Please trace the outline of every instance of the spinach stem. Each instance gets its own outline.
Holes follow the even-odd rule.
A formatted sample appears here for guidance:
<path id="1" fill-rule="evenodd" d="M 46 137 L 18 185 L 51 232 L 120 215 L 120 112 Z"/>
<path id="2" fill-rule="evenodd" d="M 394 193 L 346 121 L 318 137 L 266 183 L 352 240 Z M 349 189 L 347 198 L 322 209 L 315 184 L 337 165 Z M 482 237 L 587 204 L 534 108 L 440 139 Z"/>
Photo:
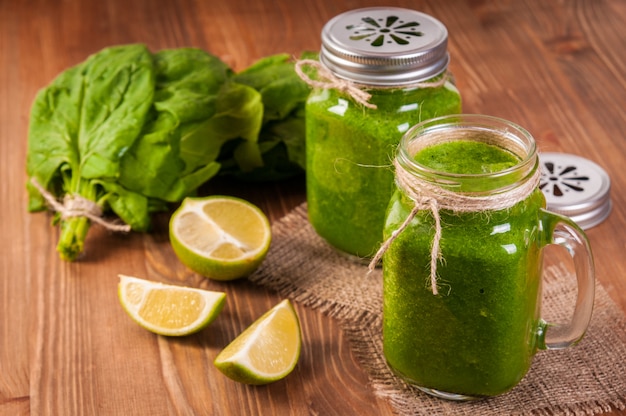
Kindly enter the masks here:
<path id="1" fill-rule="evenodd" d="M 61 221 L 61 233 L 57 247 L 57 250 L 63 260 L 74 261 L 83 250 L 85 239 L 90 226 L 90 221 L 84 217 L 73 217 Z"/>
<path id="2" fill-rule="evenodd" d="M 63 219 L 62 218 L 60 226 L 61 232 L 57 248 L 61 258 L 65 260 L 71 261 L 75 260 L 83 251 L 85 239 L 92 221 L 85 217 L 73 217 Z M 71 192 L 91 201 L 97 201 L 98 197 L 97 192 L 97 187 L 89 181 L 79 177 L 76 179 L 73 178 Z"/>

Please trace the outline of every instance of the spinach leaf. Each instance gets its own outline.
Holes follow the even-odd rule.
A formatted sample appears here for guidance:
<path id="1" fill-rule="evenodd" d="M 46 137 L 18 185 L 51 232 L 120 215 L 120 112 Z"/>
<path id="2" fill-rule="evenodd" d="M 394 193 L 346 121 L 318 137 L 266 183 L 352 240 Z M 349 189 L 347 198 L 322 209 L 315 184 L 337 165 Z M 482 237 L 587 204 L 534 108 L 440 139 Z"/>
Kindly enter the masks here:
<path id="1" fill-rule="evenodd" d="M 207 163 L 215 161 L 220 153 L 221 145 L 227 141 L 239 138 L 244 139 L 238 148 L 241 156 L 240 161 L 242 169 L 252 168 L 263 164 L 260 155 L 257 150 L 256 143 L 262 122 L 263 108 L 260 95 L 256 90 L 247 86 L 227 81 L 222 87 L 217 100 L 216 113 L 212 118 L 201 124 L 185 129 L 184 135 L 181 141 L 181 153 L 186 162 L 188 169 L 194 169 Z M 245 145 L 250 142 L 251 146 Z"/>
<path id="2" fill-rule="evenodd" d="M 302 81 L 294 71 L 293 62 L 288 54 L 279 54 L 260 59 L 252 65 L 234 76 L 232 81 L 249 86 L 257 90 L 261 94 L 264 107 L 263 121 L 280 120 L 284 119 L 297 107 L 304 102 L 310 91 L 308 85 Z"/>
<path id="3" fill-rule="evenodd" d="M 198 160 L 188 160 L 187 154 L 194 151 L 198 153 L 219 153 L 219 145 L 202 131 L 202 126 L 217 114 L 220 90 L 231 73 L 230 68 L 219 59 L 201 50 L 192 48 L 182 48 L 160 51 L 154 55 L 156 81 L 153 107 L 140 137 L 122 160 L 119 183 L 126 188 L 151 198 L 156 198 L 170 202 L 180 201 L 217 173 L 219 165 L 213 163 L 216 157 L 208 157 Z M 183 143 L 192 132 L 202 135 L 203 141 L 194 143 L 195 148 L 189 151 Z"/>
<path id="4" fill-rule="evenodd" d="M 62 165 L 75 167 L 79 164 L 76 150 L 78 131 L 78 123 L 80 119 L 80 107 L 79 102 L 82 95 L 83 85 L 81 74 L 83 70 L 84 63 L 71 68 L 62 73 L 46 88 L 38 92 L 31 109 L 27 159 L 27 174 L 36 180 L 42 187 L 51 189 L 57 195 L 62 193 L 60 178 L 60 170 Z M 27 186 L 29 193 L 29 211 L 39 211 L 46 208 L 45 200 L 33 185 L 29 182 Z"/>
<path id="5" fill-rule="evenodd" d="M 302 81 L 294 70 L 293 60 L 286 54 L 277 54 L 259 60 L 233 77 L 234 82 L 247 85 L 258 91 L 261 96 L 263 105 L 263 122 L 255 148 L 261 155 L 262 162 L 246 166 L 242 162 L 238 146 L 233 150 L 228 145 L 219 160 L 222 164 L 221 174 L 247 181 L 271 181 L 284 179 L 303 173 L 305 168 L 305 131 L 304 127 L 305 117 L 304 108 L 310 89 L 306 82 Z M 303 52 L 302 57 L 316 57 L 315 53 Z"/>

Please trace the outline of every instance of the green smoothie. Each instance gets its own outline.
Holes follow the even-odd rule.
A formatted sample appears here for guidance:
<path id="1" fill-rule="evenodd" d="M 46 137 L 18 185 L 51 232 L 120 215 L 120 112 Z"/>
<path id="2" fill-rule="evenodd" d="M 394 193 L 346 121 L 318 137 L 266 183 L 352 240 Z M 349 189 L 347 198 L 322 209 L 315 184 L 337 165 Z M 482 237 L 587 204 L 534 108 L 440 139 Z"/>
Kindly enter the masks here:
<path id="1" fill-rule="evenodd" d="M 407 229 L 401 232 L 384 255 L 384 279 L 383 324 L 384 354 L 392 370 L 409 381 L 424 388 L 475 397 L 497 395 L 512 389 L 527 372 L 537 347 L 541 258 L 538 239 L 539 209 L 546 205 L 541 191 L 536 190 L 524 200 L 508 209 L 478 213 L 456 213 L 440 210 L 442 226 L 441 252 L 444 259 L 437 267 L 439 294 L 434 296 L 430 286 L 430 254 L 434 223 L 431 212 L 420 211 Z M 417 163 L 442 172 L 474 174 L 498 172 L 516 165 L 519 161 L 514 155 L 498 147 L 472 141 L 458 141 L 437 144 L 419 151 L 415 157 Z M 385 239 L 406 219 L 414 203 L 399 190 L 394 193 L 389 206 L 385 231 Z M 492 189 L 493 183 L 483 182 L 485 190 Z"/>
<path id="2" fill-rule="evenodd" d="M 311 95 L 307 103 L 306 131 L 307 167 L 307 197 L 309 218 L 317 233 L 333 246 L 344 252 L 360 257 L 371 257 L 381 244 L 386 208 L 394 188 L 394 176 L 391 164 L 399 141 L 403 133 L 419 121 L 437 116 L 461 112 L 461 100 L 457 89 L 449 82 L 444 87 L 415 89 L 373 89 L 371 101 L 378 108 L 369 109 L 351 100 L 335 90 L 318 90 Z"/>

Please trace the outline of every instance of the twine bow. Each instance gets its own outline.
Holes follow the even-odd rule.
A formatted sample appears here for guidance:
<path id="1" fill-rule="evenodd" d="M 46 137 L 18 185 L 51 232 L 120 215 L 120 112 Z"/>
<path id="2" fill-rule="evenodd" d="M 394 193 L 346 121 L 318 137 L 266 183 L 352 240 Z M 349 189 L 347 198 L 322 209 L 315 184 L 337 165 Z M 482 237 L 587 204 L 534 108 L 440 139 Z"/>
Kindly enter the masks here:
<path id="1" fill-rule="evenodd" d="M 115 222 L 106 220 L 102 218 L 103 212 L 101 207 L 97 204 L 79 195 L 66 194 L 63 199 L 62 203 L 58 201 L 55 197 L 42 186 L 38 182 L 35 178 L 31 178 L 31 182 L 49 204 L 54 211 L 59 213 L 63 219 L 75 217 L 84 217 L 103 226 L 109 230 L 119 232 L 130 232 L 131 226 L 127 224 L 119 224 Z"/>

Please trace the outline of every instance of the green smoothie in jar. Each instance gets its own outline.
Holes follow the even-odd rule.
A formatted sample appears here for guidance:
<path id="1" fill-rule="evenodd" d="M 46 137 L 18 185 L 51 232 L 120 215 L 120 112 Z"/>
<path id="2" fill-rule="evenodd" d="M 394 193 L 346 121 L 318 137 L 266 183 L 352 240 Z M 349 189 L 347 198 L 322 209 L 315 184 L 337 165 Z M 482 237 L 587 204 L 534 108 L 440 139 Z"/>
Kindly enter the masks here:
<path id="1" fill-rule="evenodd" d="M 395 295 L 385 297 L 385 353 L 388 361 L 395 367 L 405 369 L 402 374 L 420 385 L 426 385 L 439 390 L 470 395 L 496 395 L 508 390 L 518 383 L 528 370 L 536 345 L 535 333 L 529 329 L 537 326 L 537 297 L 539 270 L 537 244 L 525 245 L 525 235 L 536 231 L 529 224 L 536 224 L 536 213 L 544 204 L 543 194 L 537 189 L 527 199 L 508 209 L 491 212 L 487 214 L 441 212 L 444 240 L 441 248 L 445 256 L 445 265 L 439 265 L 441 296 L 434 296 L 426 283 L 428 271 L 417 258 L 429 259 L 433 222 L 430 212 L 424 211 L 417 215 L 410 227 L 401 234 L 387 252 L 385 262 L 388 270 L 398 270 L 385 275 L 385 289 Z M 518 160 L 509 153 L 493 146 L 472 142 L 453 142 L 435 146 L 414 157 L 419 162 L 445 172 L 466 173 L 485 173 L 501 167 L 515 165 Z M 408 216 L 413 204 L 397 193 L 391 202 L 388 223 L 389 230 L 394 230 Z M 405 325 L 409 321 L 439 328 L 431 331 L 415 331 Z M 393 266 L 394 259 L 403 259 L 402 268 Z M 439 330 L 443 319 L 452 330 Z M 425 276 L 416 279 L 416 271 Z M 463 227 L 454 228 L 457 223 Z"/>
<path id="2" fill-rule="evenodd" d="M 461 112 L 461 98 L 448 73 L 447 32 L 445 26 L 432 17 L 412 10 L 380 7 L 354 10 L 335 17 L 324 27 L 318 72 L 329 81 L 323 86 L 316 85 L 308 100 L 306 109 L 307 195 L 309 218 L 317 233 L 338 250 L 357 257 L 370 258 L 381 245 L 386 208 L 393 191 L 393 170 L 391 165 L 397 145 L 404 132 L 420 121 L 447 114 L 455 114 Z"/>
<path id="3" fill-rule="evenodd" d="M 383 258 L 383 346 L 385 358 L 393 371 L 408 382 L 431 394 L 448 399 L 464 400 L 502 394 L 517 385 L 527 372 L 537 348 L 567 347 L 580 339 L 589 321 L 593 299 L 593 271 L 588 244 L 569 249 L 578 256 L 586 286 L 578 289 L 584 294 L 573 335 L 554 341 L 546 339 L 547 324 L 540 319 L 542 247 L 553 242 L 554 230 L 564 224 L 558 237 L 567 240 L 570 233 L 577 242 L 587 242 L 583 233 L 571 220 L 545 211 L 545 199 L 538 187 L 539 172 L 534 142 L 526 131 L 509 122 L 485 116 L 451 116 L 411 130 L 400 144 L 395 166 L 397 188 L 389 204 L 384 234 L 387 241 Z"/>

